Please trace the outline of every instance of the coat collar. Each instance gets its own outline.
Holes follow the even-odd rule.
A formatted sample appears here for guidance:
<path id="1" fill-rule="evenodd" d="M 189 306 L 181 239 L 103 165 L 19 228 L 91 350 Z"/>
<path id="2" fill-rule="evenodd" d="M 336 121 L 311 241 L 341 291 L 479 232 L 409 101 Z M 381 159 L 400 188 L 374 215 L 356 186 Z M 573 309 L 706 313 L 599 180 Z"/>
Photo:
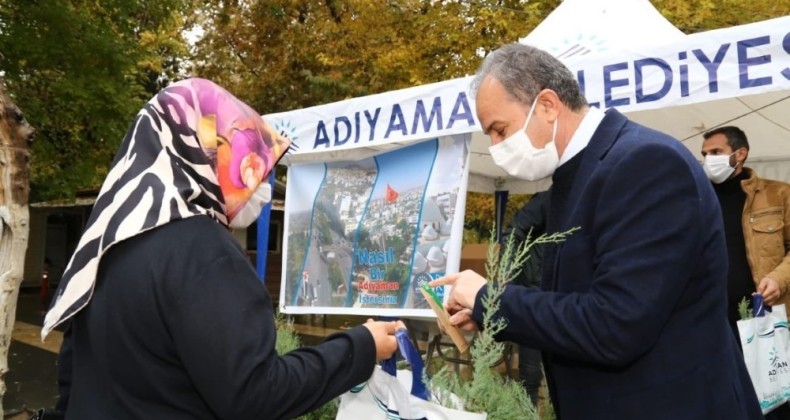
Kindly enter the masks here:
<path id="1" fill-rule="evenodd" d="M 758 191 L 762 189 L 764 183 L 762 179 L 758 177 L 756 173 L 753 169 L 744 166 L 743 171 L 747 172 L 747 179 L 741 180 L 741 186 L 745 192 L 751 192 Z"/>
<path id="2" fill-rule="evenodd" d="M 606 110 L 606 114 L 590 140 L 584 151 L 580 165 L 575 176 L 571 190 L 564 209 L 560 209 L 558 213 L 559 217 L 559 226 L 563 231 L 568 229 L 572 226 L 567 226 L 571 215 L 574 214 L 582 193 L 585 189 L 590 179 L 590 175 L 615 143 L 620 132 L 628 121 L 628 119 L 618 111 L 614 109 Z"/>

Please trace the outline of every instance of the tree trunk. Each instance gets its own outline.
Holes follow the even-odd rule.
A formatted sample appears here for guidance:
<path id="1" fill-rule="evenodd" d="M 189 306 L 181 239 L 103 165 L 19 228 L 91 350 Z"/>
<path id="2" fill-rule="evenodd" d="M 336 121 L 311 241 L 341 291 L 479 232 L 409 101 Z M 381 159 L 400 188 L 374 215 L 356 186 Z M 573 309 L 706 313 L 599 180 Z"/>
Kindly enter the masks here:
<path id="1" fill-rule="evenodd" d="M 28 208 L 29 182 L 29 144 L 32 140 L 34 131 L 24 118 L 21 112 L 5 93 L 4 89 L 0 83 L 0 420 L 3 416 L 2 399 L 6 392 L 5 375 L 8 371 L 8 354 L 15 318 L 19 289 L 22 282 L 26 248 L 27 248 L 29 215 Z"/>

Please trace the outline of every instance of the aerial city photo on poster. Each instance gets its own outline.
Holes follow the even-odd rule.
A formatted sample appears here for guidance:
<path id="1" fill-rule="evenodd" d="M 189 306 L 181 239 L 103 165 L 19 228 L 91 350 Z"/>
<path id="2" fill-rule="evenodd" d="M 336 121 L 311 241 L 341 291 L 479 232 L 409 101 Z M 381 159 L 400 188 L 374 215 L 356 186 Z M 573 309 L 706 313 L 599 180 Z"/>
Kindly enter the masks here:
<path id="1" fill-rule="evenodd" d="M 458 213 L 458 207 L 465 201 L 465 186 L 462 181 L 467 165 L 470 135 L 457 135 L 432 139 L 360 160 L 323 163 L 294 164 L 289 168 L 288 197 L 286 212 L 287 239 L 281 298 L 282 308 L 300 308 L 309 312 L 338 312 L 361 313 L 382 309 L 400 310 L 427 309 L 428 305 L 418 290 L 419 286 L 445 273 L 453 241 L 461 241 L 461 226 L 463 215 Z M 453 224 L 458 216 L 458 233 L 454 235 Z"/>

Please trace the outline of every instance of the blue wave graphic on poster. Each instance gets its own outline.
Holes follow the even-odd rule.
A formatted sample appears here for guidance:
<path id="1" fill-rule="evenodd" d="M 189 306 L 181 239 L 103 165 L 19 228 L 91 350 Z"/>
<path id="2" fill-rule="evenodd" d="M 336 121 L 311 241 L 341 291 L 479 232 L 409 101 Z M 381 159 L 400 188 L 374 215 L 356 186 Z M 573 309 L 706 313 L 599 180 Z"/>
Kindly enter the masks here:
<path id="1" fill-rule="evenodd" d="M 454 136 L 428 140 L 378 155 L 353 161 L 331 162 L 325 164 L 297 164 L 289 170 L 288 206 L 286 212 L 288 245 L 284 259 L 285 276 L 282 284 L 285 306 L 302 308 L 298 312 L 319 313 L 338 313 L 333 309 L 344 308 L 341 312 L 374 315 L 381 309 L 393 310 L 428 309 L 421 294 L 415 292 L 413 287 L 446 273 L 448 247 L 457 204 L 464 196 L 461 181 L 467 160 L 469 136 Z"/>

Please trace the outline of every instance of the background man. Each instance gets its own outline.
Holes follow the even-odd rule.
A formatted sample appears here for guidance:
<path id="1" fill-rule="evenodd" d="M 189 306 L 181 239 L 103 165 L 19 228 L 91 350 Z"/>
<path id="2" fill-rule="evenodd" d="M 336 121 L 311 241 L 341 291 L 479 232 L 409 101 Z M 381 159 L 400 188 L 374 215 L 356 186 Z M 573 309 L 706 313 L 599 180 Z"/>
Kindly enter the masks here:
<path id="1" fill-rule="evenodd" d="M 728 319 L 736 338 L 739 337 L 736 323 L 739 318 L 738 305 L 743 298 L 749 300 L 755 291 L 762 293 L 767 305 L 790 303 L 790 296 L 787 292 L 790 281 L 790 187 L 787 183 L 759 178 L 754 170 L 744 167 L 749 151 L 749 144 L 745 133 L 737 127 L 727 125 L 705 133 L 702 148 L 705 172 L 711 181 L 721 206 L 728 256 L 727 290 L 728 304 Z M 790 419 L 790 406 L 784 404 L 767 415 L 767 419 Z"/>
<path id="2" fill-rule="evenodd" d="M 712 188 L 698 162 L 681 143 L 665 135 L 631 122 L 614 109 L 604 113 L 588 106 L 572 73 L 552 55 L 528 45 L 506 45 L 487 56 L 475 80 L 477 113 L 483 130 L 492 138 L 491 152 L 495 163 L 511 175 L 530 180 L 553 176 L 547 233 L 562 232 L 576 226 L 581 229 L 562 243 L 545 249 L 542 291 L 509 284 L 501 298 L 499 314 L 509 323 L 498 338 L 541 349 L 552 401 L 560 419 L 756 419 L 763 418 L 741 355 L 727 325 L 725 296 L 726 256 L 720 210 Z M 482 300 L 487 292 L 486 279 L 469 270 L 436 280 L 431 285 L 454 285 L 446 305 L 454 324 L 472 330 L 483 321 Z"/>

